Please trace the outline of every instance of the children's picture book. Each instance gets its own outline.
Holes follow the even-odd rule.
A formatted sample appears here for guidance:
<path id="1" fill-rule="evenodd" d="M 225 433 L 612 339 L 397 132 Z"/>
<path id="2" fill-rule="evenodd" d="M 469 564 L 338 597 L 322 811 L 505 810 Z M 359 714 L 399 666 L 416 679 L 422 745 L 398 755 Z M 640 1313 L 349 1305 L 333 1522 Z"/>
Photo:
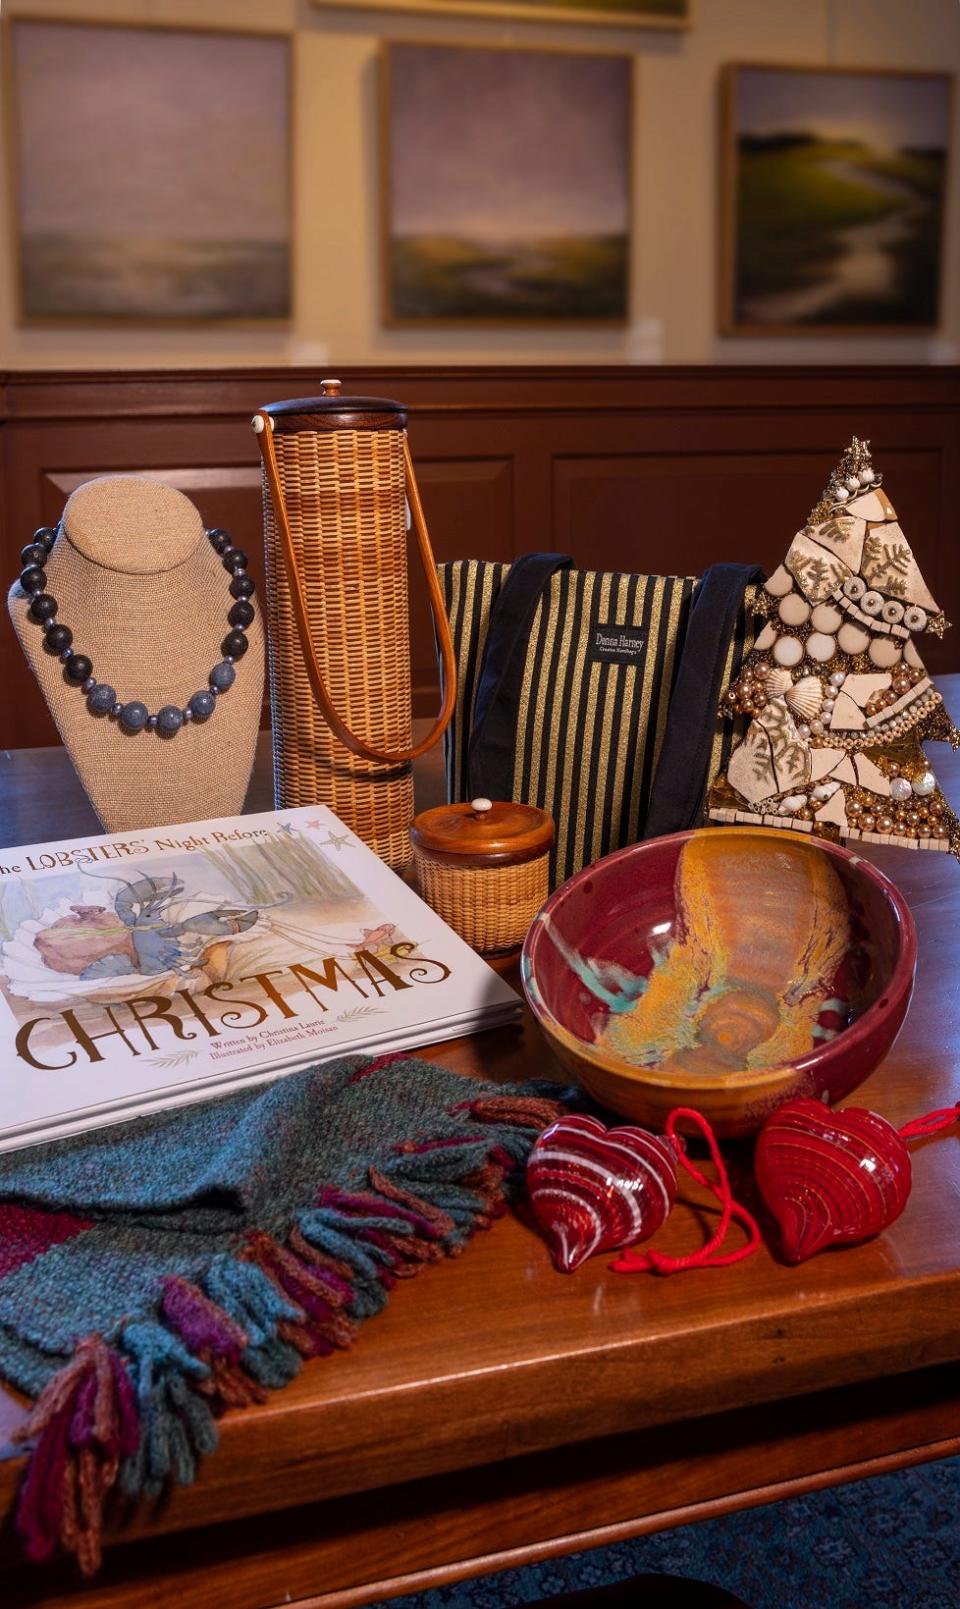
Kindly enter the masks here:
<path id="1" fill-rule="evenodd" d="M 309 807 L 0 851 L 0 1150 L 16 1148 L 210 1096 L 349 1052 L 383 1053 L 422 1046 L 515 1019 L 521 1009 L 518 994 L 327 808 Z"/>

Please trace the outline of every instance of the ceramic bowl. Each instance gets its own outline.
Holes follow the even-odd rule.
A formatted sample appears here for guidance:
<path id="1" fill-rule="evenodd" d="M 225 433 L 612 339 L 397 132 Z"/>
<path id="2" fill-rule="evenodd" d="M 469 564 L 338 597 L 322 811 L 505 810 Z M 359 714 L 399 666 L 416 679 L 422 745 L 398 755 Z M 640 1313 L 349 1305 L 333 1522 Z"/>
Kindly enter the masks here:
<path id="1" fill-rule="evenodd" d="M 661 1128 L 675 1106 L 695 1106 L 723 1137 L 754 1133 L 782 1101 L 801 1094 L 836 1101 L 857 1087 L 887 1054 L 904 1020 L 912 991 L 916 956 L 915 926 L 903 896 L 879 870 L 843 847 L 788 831 L 731 827 L 682 833 L 630 846 L 583 869 L 553 893 L 529 930 L 522 954 L 522 981 L 531 1008 L 557 1058 L 604 1107 L 647 1126 Z M 656 1054 L 655 1065 L 640 1066 L 609 1045 L 657 969 L 657 999 L 673 988 L 690 1015 L 690 944 L 701 957 L 724 954 L 724 966 L 709 977 L 711 995 L 694 994 L 697 1002 L 734 989 L 733 1006 L 747 1001 L 747 1033 L 760 1035 L 746 1058 L 741 1023 L 712 1018 L 709 1029 L 687 1029 L 687 1048 Z M 850 997 L 843 1017 L 817 1017 L 812 1034 L 804 1018 L 804 1052 L 760 1066 L 778 1005 L 776 967 L 790 971 L 790 948 L 821 937 L 837 920 L 826 987 L 816 993 L 817 1006 L 833 993 Z M 692 909 L 690 867 L 705 864 L 711 869 L 694 886 L 711 888 L 708 905 Z M 717 1032 L 730 1065 L 716 1067 Z M 681 1020 L 683 1006 L 660 1017 L 661 1023 Z M 710 847 L 696 845 L 681 862 L 687 844 L 709 838 Z M 785 976 L 782 986 L 791 1000 L 797 987 Z M 712 1040 L 708 1051 L 699 1042 L 705 1031 Z M 822 903 L 811 906 L 811 886 Z M 822 1025 L 844 1021 L 838 1032 Z M 691 1056 L 690 1032 L 698 1038 Z"/>

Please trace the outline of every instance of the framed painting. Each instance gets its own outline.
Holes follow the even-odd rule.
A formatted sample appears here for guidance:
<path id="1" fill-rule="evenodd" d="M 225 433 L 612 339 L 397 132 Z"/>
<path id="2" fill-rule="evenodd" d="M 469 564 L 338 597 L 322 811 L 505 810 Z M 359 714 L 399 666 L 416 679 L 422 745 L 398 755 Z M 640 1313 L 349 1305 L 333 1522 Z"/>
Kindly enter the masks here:
<path id="1" fill-rule="evenodd" d="M 628 317 L 631 189 L 632 60 L 629 56 L 414 43 L 385 44 L 382 57 L 384 313 L 387 324 L 486 320 L 624 322 Z"/>
<path id="2" fill-rule="evenodd" d="M 692 0 L 314 0 L 314 4 L 322 8 L 331 6 L 355 9 L 393 10 L 411 12 L 429 12 L 435 15 L 469 15 L 517 20 L 535 20 L 582 25 L 678 29 L 690 27 Z"/>
<path id="3" fill-rule="evenodd" d="M 16 265 L 21 320 L 283 320 L 290 313 L 290 41 L 282 36 L 15 18 L 6 25 L 8 148 L 12 154 Z"/>
<path id="4" fill-rule="evenodd" d="M 934 328 L 938 321 L 952 97 L 952 77 L 935 73 L 743 65 L 725 69 L 722 84 L 723 160 L 721 237 L 720 328 L 727 334 L 905 332 Z"/>

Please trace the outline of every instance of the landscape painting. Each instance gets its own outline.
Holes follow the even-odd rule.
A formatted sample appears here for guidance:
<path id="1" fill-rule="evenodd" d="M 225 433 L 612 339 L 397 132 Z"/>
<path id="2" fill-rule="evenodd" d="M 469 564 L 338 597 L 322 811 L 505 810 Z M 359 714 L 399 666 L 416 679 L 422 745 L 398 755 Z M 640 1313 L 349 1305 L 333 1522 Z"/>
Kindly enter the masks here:
<path id="1" fill-rule="evenodd" d="M 952 86 L 949 76 L 919 73 L 736 67 L 725 78 L 726 165 L 722 324 L 727 333 L 921 329 L 937 325 Z"/>
<path id="2" fill-rule="evenodd" d="M 276 36 L 16 20 L 11 24 L 13 83 L 12 116 L 21 313 L 25 319 L 284 319 L 290 311 L 289 39 Z"/>
<path id="3" fill-rule="evenodd" d="M 624 28 L 631 27 L 685 28 L 689 26 L 691 0 L 313 0 L 325 9 L 330 4 L 350 8 L 430 12 L 438 14 L 475 15 L 551 21 Z"/>
<path id="4" fill-rule="evenodd" d="M 384 53 L 385 275 L 386 321 L 540 320 L 625 321 L 628 311 L 631 116 L 631 60 L 628 56 L 394 43 Z"/>

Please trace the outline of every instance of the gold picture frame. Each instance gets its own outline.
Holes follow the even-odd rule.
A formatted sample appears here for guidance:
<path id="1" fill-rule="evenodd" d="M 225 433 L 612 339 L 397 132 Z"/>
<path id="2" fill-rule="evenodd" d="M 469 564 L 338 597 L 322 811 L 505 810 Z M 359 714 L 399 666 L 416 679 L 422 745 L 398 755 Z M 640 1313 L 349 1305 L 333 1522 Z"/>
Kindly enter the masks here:
<path id="1" fill-rule="evenodd" d="M 273 30 L 217 29 L 207 24 L 120 21 L 19 13 L 3 18 L 4 104 L 16 321 L 20 327 L 257 327 L 289 324 L 293 294 L 293 64 L 291 34 Z M 142 187 L 158 203 L 153 228 L 135 232 L 151 203 L 131 207 L 131 191 L 124 189 L 138 130 L 119 128 L 116 137 L 117 184 L 114 189 L 98 155 L 109 144 L 109 98 L 83 79 L 84 52 L 66 49 L 66 29 L 75 41 L 97 40 L 89 55 L 105 78 L 115 69 L 114 48 L 140 39 L 188 41 L 164 115 L 191 155 L 182 162 L 168 139 L 150 140 L 149 154 L 162 183 Z M 210 81 L 205 99 L 184 95 L 183 63 L 202 75 L 205 56 L 220 74 L 236 71 L 247 89 L 273 96 L 257 129 L 256 106 L 252 127 L 249 93 L 236 99 L 238 127 L 231 134 L 229 117 L 210 118 Z M 256 184 L 237 182 L 232 198 L 225 183 L 236 168 L 236 156 L 256 130 L 268 148 Z M 31 94 L 39 111 L 26 106 L 19 41 L 36 40 Z M 204 129 L 217 125 L 219 166 L 197 160 Z M 82 96 L 85 116 L 76 118 L 72 143 L 67 128 L 70 93 Z M 164 65 L 157 51 L 139 58 L 155 76 L 154 91 L 160 92 Z M 171 225 L 190 215 L 204 219 L 202 229 L 174 236 Z M 247 233 L 236 238 L 218 233 L 233 215 Z M 184 191 L 202 175 L 207 194 L 190 199 Z M 86 238 L 78 220 L 82 207 L 90 208 L 90 231 Z M 111 207 L 124 233 L 110 234 Z M 256 63 L 249 46 L 264 48 Z M 56 71 L 60 94 L 49 81 Z M 102 124 L 90 126 L 95 111 Z"/>
<path id="2" fill-rule="evenodd" d="M 725 66 L 720 79 L 720 136 L 718 329 L 725 336 L 920 334 L 939 328 L 951 148 L 953 76 L 925 70 L 745 63 Z"/>
<path id="3" fill-rule="evenodd" d="M 312 0 L 318 8 L 352 9 L 430 14 L 434 16 L 464 16 L 516 21 L 550 22 L 558 25 L 595 26 L 631 29 L 687 30 L 691 25 L 694 0 L 596 0 L 596 5 L 590 0 Z"/>
<path id="4" fill-rule="evenodd" d="M 624 52 L 461 41 L 387 40 L 380 45 L 381 313 L 386 328 L 465 325 L 622 326 L 629 321 L 633 199 L 633 57 Z M 564 156 L 575 149 L 578 185 Z"/>

